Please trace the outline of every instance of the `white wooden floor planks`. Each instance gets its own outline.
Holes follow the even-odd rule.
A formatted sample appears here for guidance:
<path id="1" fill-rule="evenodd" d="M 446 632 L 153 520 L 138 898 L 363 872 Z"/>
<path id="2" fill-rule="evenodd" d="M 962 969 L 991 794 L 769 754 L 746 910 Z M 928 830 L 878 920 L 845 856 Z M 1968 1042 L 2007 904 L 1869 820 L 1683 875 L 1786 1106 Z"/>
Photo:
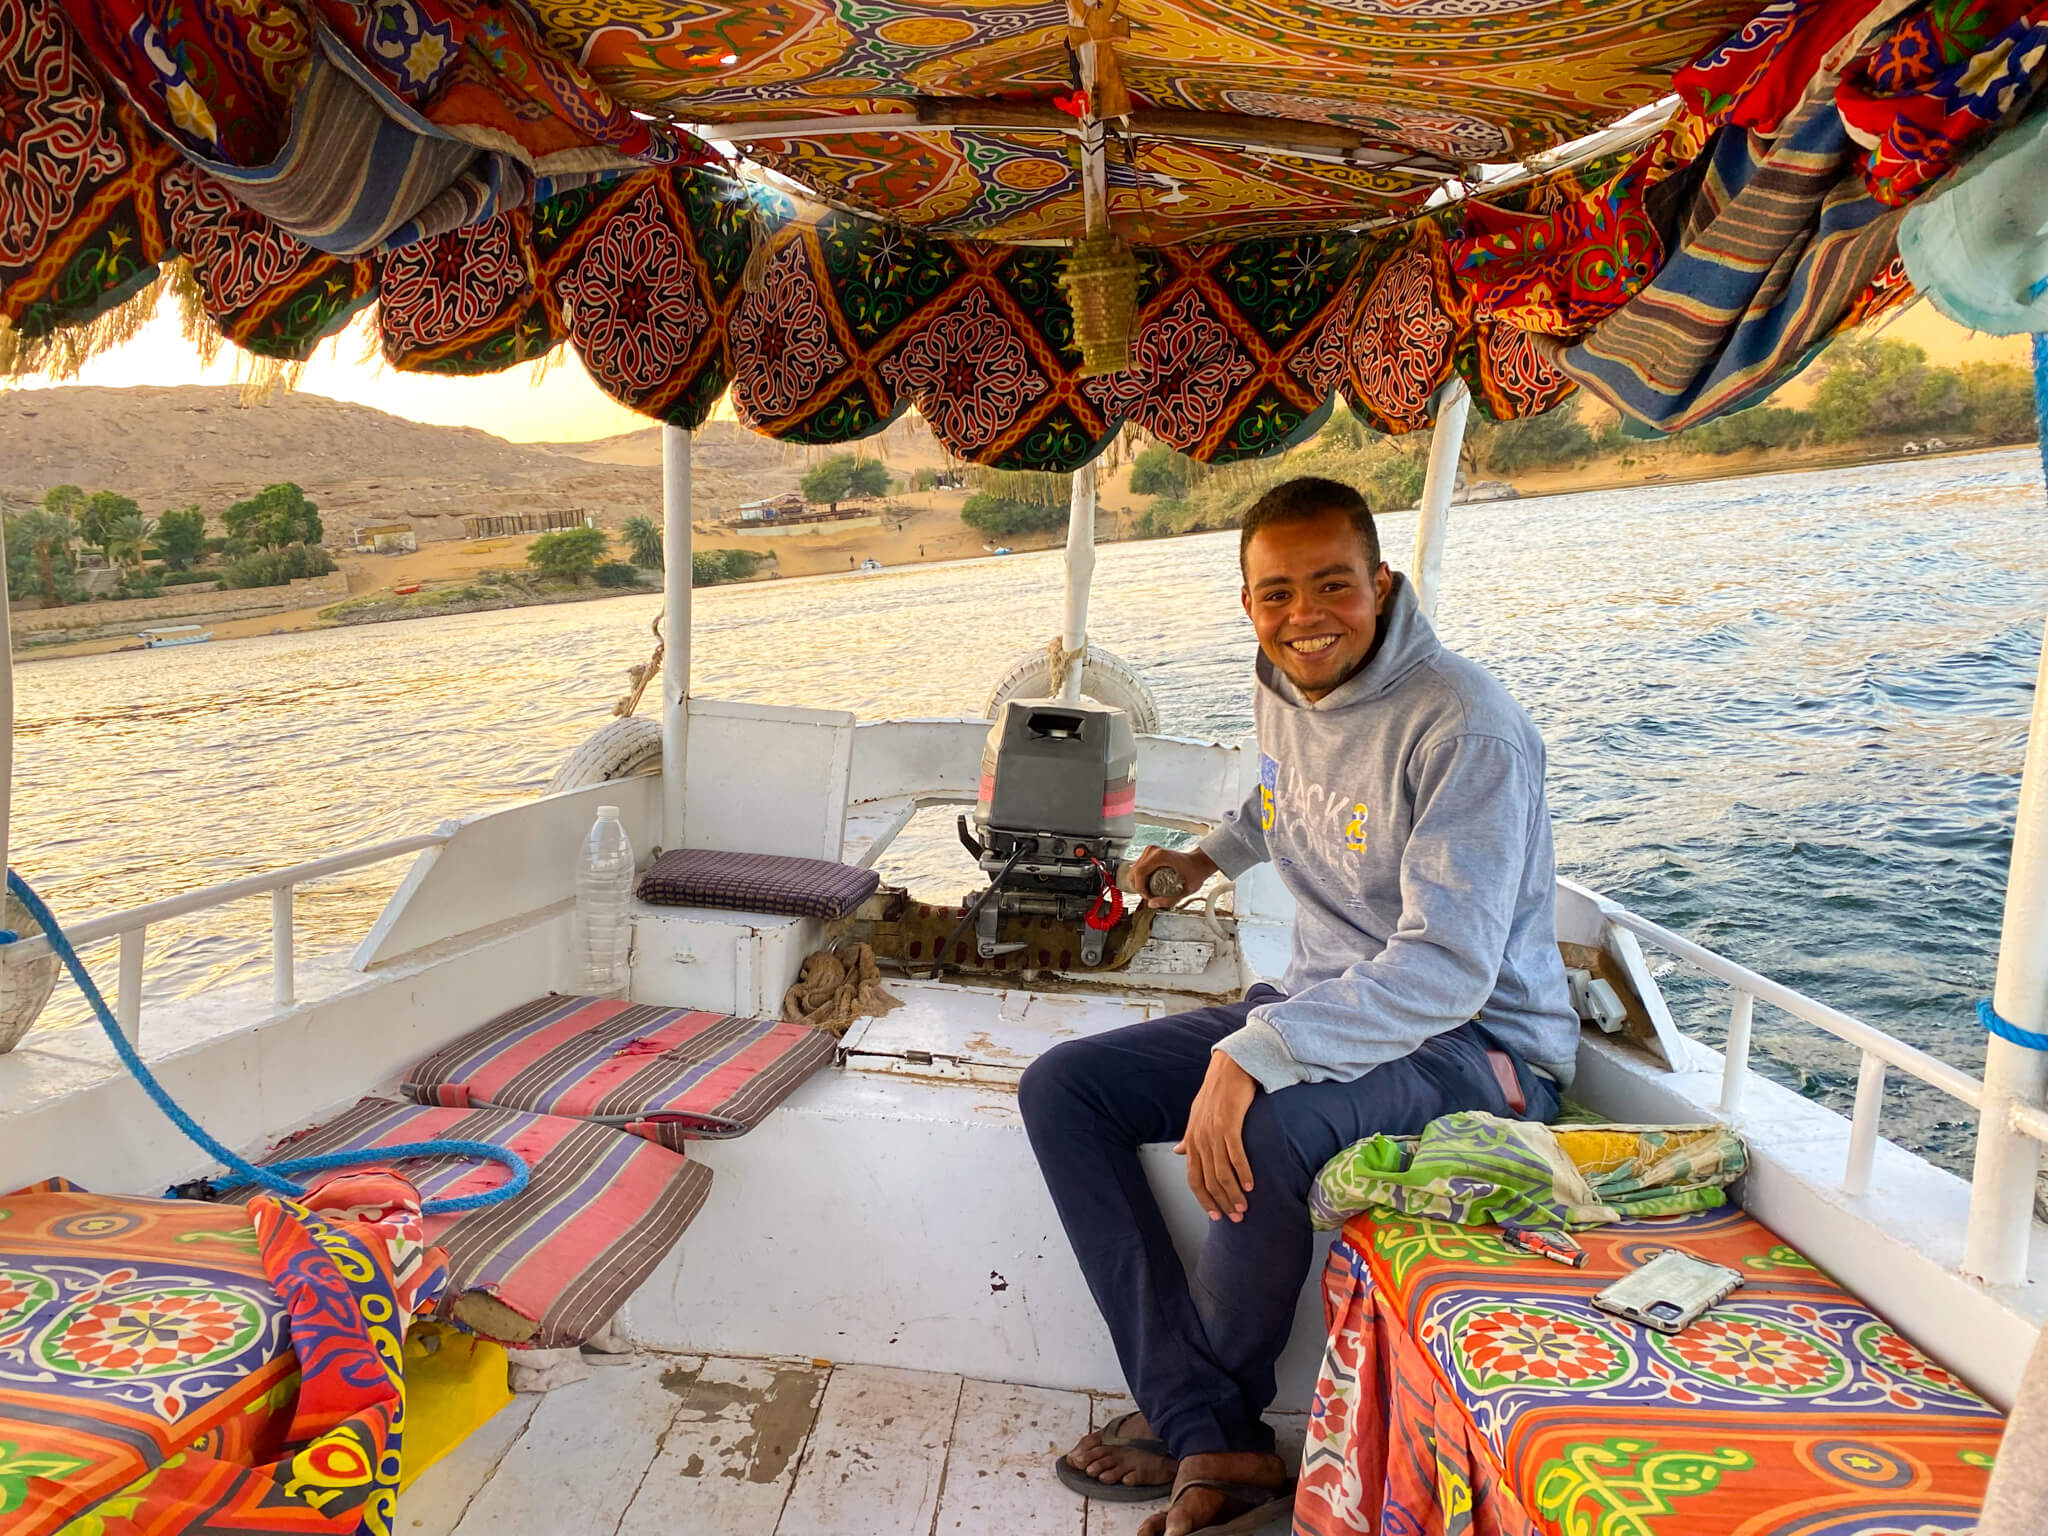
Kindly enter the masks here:
<path id="1" fill-rule="evenodd" d="M 690 1379 L 671 1379 L 677 1410 L 618 1532 L 618 1536 L 774 1536 L 817 1413 L 827 1377 L 807 1366 L 743 1360 L 711 1359 Z"/>
<path id="2" fill-rule="evenodd" d="M 970 1380 L 963 1384 L 947 1456 L 945 1481 L 934 1529 L 935 1536 L 1084 1536 L 1083 1499 L 1057 1482 L 1050 1463 L 1088 1431 L 1091 1400 L 1084 1394 Z"/>
<path id="3" fill-rule="evenodd" d="M 480 1487 L 488 1480 L 527 1425 L 540 1400 L 530 1395 L 517 1397 L 420 1476 L 401 1497 L 395 1524 L 396 1536 L 451 1536 Z"/>
<path id="4" fill-rule="evenodd" d="M 777 1536 L 929 1536 L 944 1477 L 948 1441 L 961 1395 L 961 1377 L 848 1365 L 833 1370 Z"/>
<path id="5" fill-rule="evenodd" d="M 875 1367 L 649 1355 L 541 1397 L 520 1397 L 422 1477 L 399 1501 L 396 1536 L 1130 1536 L 1163 1505 L 1086 1501 L 1057 1482 L 1050 1464 L 1090 1427 L 1102 1428 L 1132 1408 L 1127 1400 Z M 1298 1459 L 1303 1426 L 1300 1416 L 1273 1416 L 1283 1456 Z"/>
<path id="6" fill-rule="evenodd" d="M 697 1358 L 655 1356 L 631 1365 L 596 1369 L 588 1379 L 550 1391 L 541 1398 L 523 1432 L 475 1496 L 455 1530 L 461 1536 L 613 1536 L 651 1465 L 678 1407 L 677 1378 L 694 1376 L 702 1364 Z"/>

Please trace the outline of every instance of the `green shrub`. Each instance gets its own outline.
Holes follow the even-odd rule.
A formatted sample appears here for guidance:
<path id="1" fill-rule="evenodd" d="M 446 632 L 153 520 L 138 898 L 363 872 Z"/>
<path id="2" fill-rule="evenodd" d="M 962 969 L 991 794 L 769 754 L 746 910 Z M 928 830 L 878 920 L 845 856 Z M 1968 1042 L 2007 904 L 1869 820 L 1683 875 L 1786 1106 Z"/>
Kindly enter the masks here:
<path id="1" fill-rule="evenodd" d="M 1000 536 L 1049 531 L 1064 526 L 1068 516 L 1068 508 L 1039 502 L 1016 500 L 987 491 L 977 491 L 966 499 L 961 512 L 962 520 L 981 533 Z"/>
<path id="2" fill-rule="evenodd" d="M 1426 468 L 1422 459 L 1397 453 L 1375 463 L 1366 476 L 1370 501 L 1376 513 L 1406 508 L 1414 504 L 1421 496 L 1426 478 Z"/>
<path id="3" fill-rule="evenodd" d="M 329 574 L 336 569 L 335 563 L 323 548 L 301 544 L 290 544 L 278 548 L 251 553 L 232 563 L 219 574 L 224 585 L 231 589 L 246 589 L 286 585 L 293 580 Z"/>
<path id="4" fill-rule="evenodd" d="M 637 567 L 631 563 L 618 561 L 607 561 L 597 566 L 593 574 L 598 586 L 612 588 L 637 586 L 642 584 L 641 574 Z"/>
<path id="5" fill-rule="evenodd" d="M 146 570 L 141 571 L 123 570 L 117 585 L 115 595 L 122 599 L 153 598 L 162 595 L 163 583 L 160 574 Z"/>
<path id="6" fill-rule="evenodd" d="M 1141 451 L 1134 461 L 1130 481 L 1131 492 L 1135 495 L 1157 495 L 1177 499 L 1183 499 L 1200 477 L 1201 469 L 1190 457 L 1162 444 L 1154 444 Z"/>
<path id="7" fill-rule="evenodd" d="M 157 520 L 156 533 L 163 561 L 174 570 L 184 570 L 196 563 L 208 544 L 205 514 L 195 505 L 180 509 L 167 510 Z"/>
<path id="8" fill-rule="evenodd" d="M 1497 423 L 1474 417 L 1469 431 L 1475 455 L 1497 473 L 1510 474 L 1542 467 L 1566 467 L 1592 457 L 1597 448 L 1591 431 L 1578 419 L 1578 399 L 1571 397 L 1537 416 Z"/>
<path id="9" fill-rule="evenodd" d="M 737 549 L 694 552 L 692 558 L 692 586 L 706 586 L 745 579 L 770 557 L 753 551 Z"/>
<path id="10" fill-rule="evenodd" d="M 1813 431 L 1814 421 L 1806 412 L 1782 407 L 1760 406 L 1709 421 L 1676 435 L 1675 441 L 1684 449 L 1715 454 L 1724 454 L 1753 449 L 1772 449 L 1793 446 L 1805 438 Z"/>
<path id="11" fill-rule="evenodd" d="M 2031 441 L 2037 433 L 2033 381 L 2027 369 L 2013 364 L 1965 362 L 1958 371 L 1965 408 L 1965 426 L 1997 442 Z"/>
<path id="12" fill-rule="evenodd" d="M 527 550 L 527 562 L 543 575 L 568 580 L 578 580 L 591 574 L 608 552 L 608 537 L 602 529 L 579 527 L 544 533 L 534 539 Z"/>
<path id="13" fill-rule="evenodd" d="M 163 573 L 160 579 L 164 586 L 194 585 L 203 583 L 216 584 L 221 580 L 221 573 L 217 571 L 195 570 L 171 570 Z"/>

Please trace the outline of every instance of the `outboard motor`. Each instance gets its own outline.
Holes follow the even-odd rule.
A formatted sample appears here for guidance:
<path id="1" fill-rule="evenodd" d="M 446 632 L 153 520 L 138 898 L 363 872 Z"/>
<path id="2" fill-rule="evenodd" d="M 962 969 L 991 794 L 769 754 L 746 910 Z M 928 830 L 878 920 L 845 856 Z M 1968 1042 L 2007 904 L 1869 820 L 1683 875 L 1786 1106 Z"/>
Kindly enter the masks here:
<path id="1" fill-rule="evenodd" d="M 1123 915 L 1123 898 L 1114 879 L 1121 855 L 1135 832 L 1136 740 L 1125 711 L 1085 698 L 1076 701 L 1006 700 L 989 733 L 984 751 L 973 833 L 960 818 L 960 837 L 992 882 L 968 911 L 974 919 L 978 954 L 983 960 L 1024 947 L 997 941 L 1003 915 L 1030 914 L 1084 921 L 1082 963 L 1100 965 L 1109 933 Z"/>

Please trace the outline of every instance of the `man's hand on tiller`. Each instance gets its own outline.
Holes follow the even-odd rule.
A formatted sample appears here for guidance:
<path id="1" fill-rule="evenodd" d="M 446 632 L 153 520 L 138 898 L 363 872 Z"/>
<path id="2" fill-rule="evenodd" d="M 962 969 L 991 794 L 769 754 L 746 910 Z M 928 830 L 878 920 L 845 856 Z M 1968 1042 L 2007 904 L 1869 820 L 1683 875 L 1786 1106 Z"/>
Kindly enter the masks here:
<path id="1" fill-rule="evenodd" d="M 1242 1125 L 1259 1086 L 1229 1055 L 1213 1051 L 1205 1080 L 1192 1105 L 1186 1133 L 1174 1150 L 1187 1158 L 1187 1183 L 1213 1220 L 1225 1217 L 1240 1222 L 1247 1208 L 1246 1196 L 1253 1187 L 1253 1177 L 1242 1139 Z"/>
<path id="2" fill-rule="evenodd" d="M 1178 852 L 1156 845 L 1145 848 L 1134 869 L 1133 881 L 1145 904 L 1154 907 L 1171 907 L 1200 888 L 1218 869 L 1213 860 L 1198 848 Z M 1160 869 L 1170 869 L 1180 877 L 1183 889 L 1180 895 L 1169 897 L 1150 895 L 1150 878 Z"/>

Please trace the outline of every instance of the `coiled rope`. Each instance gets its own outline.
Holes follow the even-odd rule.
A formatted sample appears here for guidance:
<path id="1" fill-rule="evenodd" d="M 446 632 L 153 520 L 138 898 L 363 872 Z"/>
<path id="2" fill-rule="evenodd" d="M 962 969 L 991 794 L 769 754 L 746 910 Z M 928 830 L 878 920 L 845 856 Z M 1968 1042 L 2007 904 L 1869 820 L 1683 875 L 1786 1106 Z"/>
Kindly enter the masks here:
<path id="1" fill-rule="evenodd" d="M 427 1202 L 421 1207 L 422 1215 L 450 1214 L 484 1208 L 514 1198 L 528 1186 L 531 1168 L 519 1154 L 481 1141 L 448 1139 L 318 1154 L 259 1167 L 215 1139 L 169 1093 L 155 1077 L 119 1025 L 99 989 L 47 905 L 15 870 L 8 870 L 7 887 L 28 909 L 91 1007 L 120 1060 L 172 1124 L 240 1180 L 293 1199 L 303 1198 L 307 1190 L 290 1176 L 418 1157 L 458 1157 L 501 1163 L 512 1175 L 506 1184 L 471 1195 Z M 0 945 L 20 941 L 14 932 L 0 929 Z"/>

